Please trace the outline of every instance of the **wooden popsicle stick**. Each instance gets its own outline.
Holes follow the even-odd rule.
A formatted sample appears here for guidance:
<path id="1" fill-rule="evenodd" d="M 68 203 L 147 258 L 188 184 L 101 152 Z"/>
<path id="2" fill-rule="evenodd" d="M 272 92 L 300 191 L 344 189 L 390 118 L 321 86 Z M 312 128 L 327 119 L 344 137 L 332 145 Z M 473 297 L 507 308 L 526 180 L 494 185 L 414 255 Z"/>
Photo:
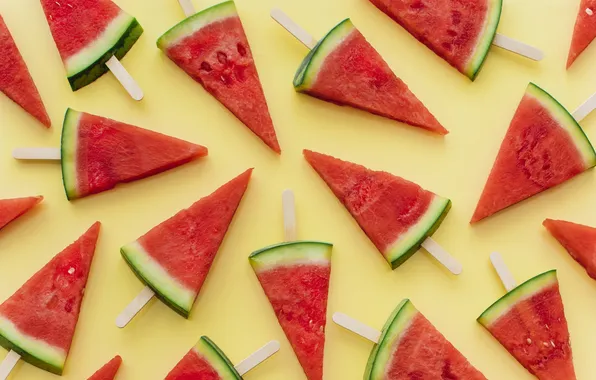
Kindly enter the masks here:
<path id="1" fill-rule="evenodd" d="M 40 147 L 42 148 L 15 148 L 13 151 L 13 156 L 15 159 L 24 160 L 61 160 L 61 152 L 60 148 Z"/>
<path id="2" fill-rule="evenodd" d="M 133 99 L 139 101 L 143 99 L 144 95 L 142 90 L 132 76 L 128 72 L 118 59 L 113 55 L 105 64 L 112 73 Z"/>
<path id="3" fill-rule="evenodd" d="M 197 12 L 196 11 L 191 1 L 192 0 L 178 0 L 180 5 L 182 8 L 184 12 L 186 17 L 189 17 L 195 14 Z"/>
<path id="4" fill-rule="evenodd" d="M 116 319 L 116 326 L 120 328 L 125 327 L 142 308 L 156 295 L 151 288 L 146 285 L 142 290 L 126 307 L 118 316 Z"/>
<path id="5" fill-rule="evenodd" d="M 508 292 L 512 290 L 517 286 L 515 279 L 512 274 L 508 269 L 501 256 L 498 252 L 492 252 L 490 255 L 490 259 L 492 264 L 496 271 L 503 285 Z"/>
<path id="6" fill-rule="evenodd" d="M 459 262 L 445 250 L 435 241 L 431 237 L 427 237 L 422 243 L 422 247 L 427 251 L 438 261 L 453 274 L 458 275 L 462 273 L 463 268 L 461 263 Z"/>
<path id="7" fill-rule="evenodd" d="M 381 332 L 345 314 L 340 312 L 335 312 L 332 317 L 333 321 L 340 326 L 357 334 L 369 340 L 374 343 L 378 343 L 381 335 Z"/>
<path id="8" fill-rule="evenodd" d="M 514 39 L 497 33 L 492 43 L 494 45 L 533 60 L 538 61 L 542 60 L 544 56 L 543 52 L 537 48 Z"/>
<path id="9" fill-rule="evenodd" d="M 592 95 L 572 113 L 572 115 L 576 121 L 580 121 L 583 119 L 595 109 L 596 109 L 596 93 Z"/>
<path id="10" fill-rule="evenodd" d="M 269 342 L 265 345 L 240 362 L 234 366 L 239 375 L 242 376 L 258 365 L 263 362 L 274 354 L 279 351 L 280 347 L 279 341 L 274 340 Z"/>
<path id="11" fill-rule="evenodd" d="M 273 19 L 283 27 L 297 39 L 309 49 L 313 49 L 317 45 L 317 40 L 312 37 L 307 31 L 302 28 L 297 24 L 286 14 L 281 10 L 277 8 L 272 9 L 270 14 Z"/>
<path id="12" fill-rule="evenodd" d="M 0 380 L 6 380 L 10 374 L 12 370 L 16 365 L 21 358 L 19 354 L 12 350 L 10 350 L 4 359 L 0 364 Z"/>
<path id="13" fill-rule="evenodd" d="M 295 241 L 297 238 L 297 234 L 295 206 L 295 199 L 293 191 L 287 188 L 282 194 L 282 205 L 283 213 L 284 231 L 285 241 Z"/>

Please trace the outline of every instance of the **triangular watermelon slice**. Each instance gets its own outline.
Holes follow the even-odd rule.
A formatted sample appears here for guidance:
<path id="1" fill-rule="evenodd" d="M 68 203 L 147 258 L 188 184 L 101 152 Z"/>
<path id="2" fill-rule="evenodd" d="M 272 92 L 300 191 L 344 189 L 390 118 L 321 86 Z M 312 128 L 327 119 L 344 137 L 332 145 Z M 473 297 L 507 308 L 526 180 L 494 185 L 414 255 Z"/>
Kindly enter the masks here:
<path id="1" fill-rule="evenodd" d="M 306 159 L 356 220 L 362 229 L 394 269 L 403 263 L 419 249 L 423 241 L 437 230 L 450 209 L 451 201 L 424 189 L 412 182 L 386 172 L 369 170 L 363 166 L 338 159 L 327 155 L 305 150 L 304 155 Z"/>
<path id="2" fill-rule="evenodd" d="M 331 261 L 332 244 L 322 242 L 306 241 L 299 241 L 279 244 L 264 248 L 251 254 L 249 260 L 272 306 L 280 324 L 292 347 L 306 375 L 309 380 L 323 380 L 323 364 L 325 340 L 325 332 Z"/>
<path id="3" fill-rule="evenodd" d="M 202 11 L 184 20 L 161 36 L 157 42 L 157 46 L 166 53 L 169 58 L 201 85 L 227 108 L 276 153 L 281 152 L 249 44 L 240 19 L 233 1 L 226 1 Z"/>
<path id="4" fill-rule="evenodd" d="M 379 343 L 374 346 L 369 358 L 364 378 L 366 380 L 404 379 L 437 379 L 486 380 L 485 376 L 474 367 L 414 306 L 410 300 L 405 299 L 397 307 L 391 315 L 383 328 Z"/>
<path id="5" fill-rule="evenodd" d="M 596 0 L 581 0 L 580 6 L 575 25 L 567 62 L 567 69 L 574 63 L 577 58 L 590 44 L 596 36 Z"/>
<path id="6" fill-rule="evenodd" d="M 0 202 L 0 230 L 9 223 L 27 212 L 43 200 L 43 196 L 36 196 L 34 197 L 30 197 L 7 199 L 1 199 Z"/>
<path id="7" fill-rule="evenodd" d="M 580 126 L 566 109 L 546 92 L 534 84 L 530 83 L 523 98 L 520 103 L 502 143 L 497 157 L 470 223 L 479 221 L 497 212 L 565 181 L 596 165 L 596 153 Z"/>
<path id="8" fill-rule="evenodd" d="M 117 184 L 138 180 L 170 169 L 207 155 L 207 149 L 199 145 L 107 118 L 73 110 L 69 108 L 66 113 L 63 126 L 61 149 L 61 158 L 64 189 L 69 200 L 80 198 L 114 188 Z"/>
<path id="9" fill-rule="evenodd" d="M 75 91 L 91 83 L 108 71 L 106 63 L 113 55 L 120 60 L 126 55 L 144 31 L 135 18 L 126 13 L 110 0 L 40 0 L 54 40 L 62 59 L 71 88 Z"/>
<path id="10" fill-rule="evenodd" d="M 331 30 L 308 54 L 295 74 L 294 85 L 296 90 L 333 103 L 355 107 L 369 112 L 443 135 L 449 133 L 426 108 L 423 104 L 408 88 L 406 84 L 393 73 L 388 65 L 374 48 L 347 18 Z"/>
<path id="11" fill-rule="evenodd" d="M 578 263 L 583 266 L 590 277 L 596 280 L 596 228 L 561 220 L 545 219 L 543 224 L 548 230 Z"/>
<path id="12" fill-rule="evenodd" d="M 125 260 L 140 280 L 152 289 L 161 300 L 183 317 L 187 319 L 196 298 L 208 274 L 212 264 L 250 180 L 252 169 L 249 169 L 224 185 L 208 196 L 201 199 L 155 227 L 135 241 L 122 247 L 121 252 Z"/>
<path id="13" fill-rule="evenodd" d="M 199 341 L 166 376 L 165 380 L 240 380 L 242 379 L 231 362 L 215 343 L 205 336 L 202 336 Z"/>
<path id="14" fill-rule="evenodd" d="M 122 362 L 122 358 L 117 355 L 91 376 L 88 380 L 113 380 L 116 376 L 117 372 L 119 369 Z"/>
<path id="15" fill-rule="evenodd" d="M 0 50 L 3 54 L 0 54 L 0 90 L 7 96 L 26 111 L 37 119 L 45 126 L 49 128 L 51 126 L 51 122 L 36 86 L 12 36 L 0 14 Z"/>
<path id="16" fill-rule="evenodd" d="M 559 290 L 559 286 L 555 270 L 551 270 L 535 277 L 518 286 L 497 301 L 491 306 L 478 318 L 478 322 L 482 325 L 531 373 L 541 380 L 576 380 L 567 322 L 565 317 L 563 304 Z"/>
<path id="17" fill-rule="evenodd" d="M 66 248 L 35 274 L 15 293 L 0 305 L 0 345 L 9 350 L 15 351 L 27 362 L 50 372 L 61 375 L 64 367 L 78 320 L 81 304 L 101 224 L 97 222 L 75 242 Z"/>
<path id="18" fill-rule="evenodd" d="M 419 41 L 432 50 L 455 68 L 472 80 L 476 78 L 487 56 L 499 23 L 502 7 L 502 0 L 477 0 L 455 1 L 429 0 L 369 0 L 376 6 L 403 27 Z"/>

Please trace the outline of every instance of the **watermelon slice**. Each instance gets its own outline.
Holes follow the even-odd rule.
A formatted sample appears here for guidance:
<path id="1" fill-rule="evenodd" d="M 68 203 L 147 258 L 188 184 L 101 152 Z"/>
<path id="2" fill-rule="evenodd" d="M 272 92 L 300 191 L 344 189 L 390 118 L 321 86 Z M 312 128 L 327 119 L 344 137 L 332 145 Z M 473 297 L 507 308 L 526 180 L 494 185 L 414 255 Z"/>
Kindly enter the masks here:
<path id="1" fill-rule="evenodd" d="M 108 71 L 106 63 L 113 55 L 120 60 L 124 57 L 143 33 L 143 29 L 134 17 L 130 16 L 110 0 L 40 0 L 54 40 L 62 59 L 71 88 L 75 91 L 91 83 Z"/>
<path id="2" fill-rule="evenodd" d="M 596 36 L 596 0 L 581 0 L 579 11 L 577 17 L 567 62 L 567 69 L 574 63 L 577 58 L 590 44 Z"/>
<path id="3" fill-rule="evenodd" d="M 312 241 L 298 241 L 269 246 L 251 254 L 249 260 L 273 308 L 281 326 L 291 344 L 306 375 L 309 380 L 323 380 L 323 363 L 325 340 L 325 332 L 331 261 L 332 244 Z"/>
<path id="4" fill-rule="evenodd" d="M 543 224 L 547 229 L 579 264 L 583 266 L 590 277 L 596 280 L 596 228 L 561 220 L 545 219 Z"/>
<path id="5" fill-rule="evenodd" d="M 80 308 L 101 224 L 97 222 L 75 242 L 66 248 L 35 274 L 14 294 L 0 305 L 0 345 L 9 350 L 15 351 L 26 361 L 33 365 L 56 374 L 62 373 L 78 320 Z"/>
<path id="6" fill-rule="evenodd" d="M 403 27 L 419 41 L 425 45 L 459 71 L 472 80 L 476 78 L 488 54 L 489 49 L 495 36 L 502 10 L 502 0 L 477 0 L 455 1 L 427 0 L 370 0 L 373 4 Z"/>
<path id="7" fill-rule="evenodd" d="M 2 53 L 0 56 L 0 90 L 7 96 L 44 125 L 49 128 L 51 126 L 51 122 L 36 86 L 22 57 L 1 15 L 0 16 L 0 50 Z"/>
<path id="8" fill-rule="evenodd" d="M 277 138 L 247 38 L 233 1 L 226 1 L 195 14 L 175 26 L 158 39 L 157 45 L 174 62 L 218 100 L 275 152 L 281 153 Z"/>
<path id="9" fill-rule="evenodd" d="M 340 201 L 348 210 L 363 230 L 394 269 L 401 265 L 419 249 L 423 241 L 437 230 L 450 209 L 451 201 L 424 189 L 412 182 L 386 172 L 374 171 L 359 165 L 304 149 L 305 158 L 326 183 Z"/>
<path id="10" fill-rule="evenodd" d="M 559 184 L 596 165 L 596 153 L 582 129 L 568 111 L 546 92 L 534 84 L 530 83 L 505 136 L 499 152 L 471 221 L 474 223 L 523 200 Z"/>
<path id="11" fill-rule="evenodd" d="M 69 108 L 66 113 L 63 126 L 61 150 L 61 159 L 64 188 L 68 199 L 72 200 L 114 188 L 117 184 L 138 180 L 178 166 L 207 155 L 207 148 L 155 132 L 99 116 L 73 110 Z"/>
<path id="12" fill-rule="evenodd" d="M 188 318 L 192 306 L 208 274 L 212 264 L 250 180 L 252 168 L 222 186 L 210 195 L 201 199 L 155 227 L 135 241 L 122 247 L 121 252 L 125 260 L 139 279 L 152 289 L 161 300 L 183 317 Z"/>
<path id="13" fill-rule="evenodd" d="M 369 358 L 364 378 L 366 380 L 386 380 L 437 379 L 486 380 L 485 376 L 469 363 L 467 359 L 416 309 L 410 300 L 405 299 L 397 307 L 391 315 L 383 328 L 379 343 L 374 346 Z"/>
<path id="14" fill-rule="evenodd" d="M 572 353 L 567 323 L 555 269 L 535 277 L 518 286 L 497 301 L 491 306 L 478 318 L 478 322 L 488 330 L 529 372 L 542 380 L 572 380 L 576 379 L 572 358 Z"/>
<path id="15" fill-rule="evenodd" d="M 43 200 L 43 196 L 35 196 L 33 197 L 29 197 L 8 199 L 4 199 L 0 200 L 0 230 L 9 223 L 27 212 Z"/>
<path id="16" fill-rule="evenodd" d="M 117 355 L 101 368 L 91 376 L 88 380 L 113 380 L 116 376 L 118 370 L 122 362 L 122 358 Z"/>
<path id="17" fill-rule="evenodd" d="M 242 379 L 231 362 L 213 341 L 206 336 L 202 336 L 199 341 L 181 360 L 170 372 L 164 380 L 240 380 Z"/>
<path id="18" fill-rule="evenodd" d="M 443 135 L 449 133 L 426 108 L 420 100 L 408 89 L 407 85 L 392 72 L 389 66 L 352 23 L 350 19 L 346 19 L 333 28 L 308 54 L 295 74 L 294 85 L 296 90 L 333 103 L 355 107 L 369 112 Z"/>

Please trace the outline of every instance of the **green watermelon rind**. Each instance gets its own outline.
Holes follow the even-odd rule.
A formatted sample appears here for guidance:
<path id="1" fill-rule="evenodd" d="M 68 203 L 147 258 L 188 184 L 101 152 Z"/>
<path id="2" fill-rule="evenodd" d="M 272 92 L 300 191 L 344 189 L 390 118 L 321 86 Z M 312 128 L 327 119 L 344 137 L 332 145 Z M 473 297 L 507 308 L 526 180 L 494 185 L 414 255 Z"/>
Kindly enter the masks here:
<path id="1" fill-rule="evenodd" d="M 206 26 L 212 23 L 231 17 L 237 17 L 238 15 L 235 5 L 233 1 L 226 1 L 213 6 L 212 6 L 189 17 L 174 26 L 163 34 L 157 41 L 157 47 L 162 50 L 164 50 L 171 46 L 176 44 L 185 38 L 195 33 Z"/>
<path id="2" fill-rule="evenodd" d="M 558 283 L 556 272 L 556 270 L 551 270 L 533 277 L 515 288 L 496 301 L 479 316 L 477 320 L 481 325 L 488 328 L 502 316 L 508 312 L 518 303 L 529 298 L 545 289 Z"/>
<path id="3" fill-rule="evenodd" d="M 294 241 L 290 242 L 285 242 L 268 246 L 254 252 L 250 254 L 249 261 L 255 272 L 258 272 L 281 266 L 295 265 L 299 263 L 314 264 L 318 263 L 322 264 L 326 264 L 330 263 L 333 244 L 320 241 Z"/>
<path id="4" fill-rule="evenodd" d="M 210 339 L 206 336 L 202 336 L 194 348 L 207 359 L 209 363 L 218 373 L 222 379 L 228 379 L 232 378 L 238 380 L 242 380 L 242 378 L 235 368 L 231 361 L 229 359 L 217 345 Z M 228 375 L 225 378 L 224 375 Z"/>
<path id="5" fill-rule="evenodd" d="M 489 9 L 485 26 L 484 33 L 482 33 L 476 45 L 474 53 L 470 59 L 464 71 L 468 78 L 474 81 L 479 73 L 485 61 L 493 41 L 496 35 L 502 11 L 502 0 L 489 0 Z"/>
<path id="6" fill-rule="evenodd" d="M 377 380 L 384 379 L 384 371 L 391 360 L 395 345 L 399 343 L 399 340 L 404 332 L 406 332 L 412 320 L 418 313 L 418 311 L 409 299 L 404 299 L 397 306 L 388 319 L 383 328 L 379 341 L 374 346 L 369 357 L 365 371 L 364 380 Z"/>
<path id="7" fill-rule="evenodd" d="M 76 156 L 77 150 L 78 128 L 79 120 L 82 114 L 81 112 L 68 108 L 65 113 L 61 138 L 61 164 L 63 185 L 68 200 L 72 200 L 78 198 L 77 183 Z"/>
<path id="8" fill-rule="evenodd" d="M 308 90 L 313 86 L 317 76 L 327 57 L 356 29 L 349 18 L 342 21 L 329 31 L 325 37 L 319 41 L 316 45 L 308 54 L 302 62 L 295 75 L 293 84 L 296 91 L 301 92 Z"/>

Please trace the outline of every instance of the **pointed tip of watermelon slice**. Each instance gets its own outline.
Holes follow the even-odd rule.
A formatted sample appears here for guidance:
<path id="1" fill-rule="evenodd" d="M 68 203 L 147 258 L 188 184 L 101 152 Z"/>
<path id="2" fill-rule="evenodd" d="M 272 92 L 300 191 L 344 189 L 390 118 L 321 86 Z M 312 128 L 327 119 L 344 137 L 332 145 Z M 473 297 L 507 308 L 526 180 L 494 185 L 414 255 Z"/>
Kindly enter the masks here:
<path id="1" fill-rule="evenodd" d="M 88 380 L 113 380 L 120 367 L 122 362 L 122 358 L 118 355 L 116 356 L 94 373 Z"/>

